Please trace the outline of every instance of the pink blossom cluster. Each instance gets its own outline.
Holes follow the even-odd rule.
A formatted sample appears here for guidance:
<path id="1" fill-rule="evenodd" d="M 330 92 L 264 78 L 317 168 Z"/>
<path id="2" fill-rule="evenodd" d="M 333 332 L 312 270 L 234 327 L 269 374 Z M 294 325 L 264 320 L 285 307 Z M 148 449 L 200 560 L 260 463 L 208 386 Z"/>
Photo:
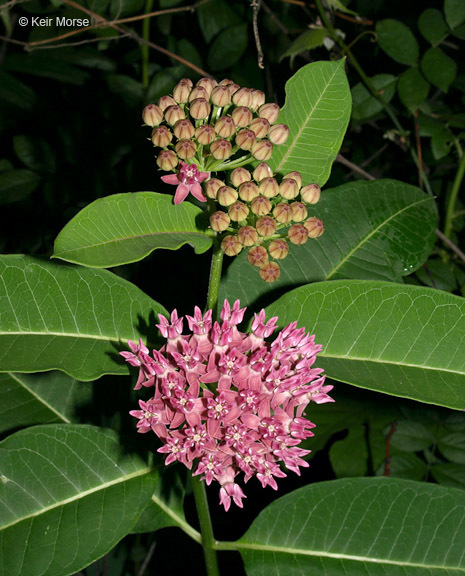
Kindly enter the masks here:
<path id="1" fill-rule="evenodd" d="M 279 332 L 273 341 L 268 340 L 276 329 L 277 317 L 265 321 L 265 311 L 255 314 L 250 333 L 241 333 L 238 328 L 246 311 L 237 299 L 232 308 L 226 300 L 220 314 L 221 322 L 213 322 L 211 309 L 203 315 L 197 306 L 193 316 L 185 316 L 191 334 L 183 334 L 184 319 L 174 310 L 169 321 L 160 314 L 158 327 L 167 344 L 150 356 L 148 348 L 140 340 L 138 345 L 129 341 L 131 352 L 120 352 L 126 361 L 140 369 L 135 389 L 154 387 L 153 398 L 139 401 L 140 409 L 131 411 L 131 415 L 138 419 L 137 428 L 140 433 L 152 431 L 162 440 L 163 446 L 157 451 L 166 455 L 166 465 L 176 461 L 181 462 L 210 485 L 215 479 L 220 485 L 220 503 L 228 510 L 232 501 L 241 508 L 245 495 L 234 479 L 242 472 L 246 482 L 255 475 L 264 488 L 267 484 L 277 491 L 276 479 L 287 476 L 280 467 L 281 462 L 290 470 L 300 475 L 300 467 L 309 467 L 303 457 L 311 452 L 298 447 L 302 440 L 312 436 L 315 425 L 304 417 L 304 411 L 311 400 L 317 404 L 334 401 L 327 393 L 334 387 L 326 384 L 322 369 L 313 367 L 320 345 L 315 344 L 315 337 L 293 322 Z"/>

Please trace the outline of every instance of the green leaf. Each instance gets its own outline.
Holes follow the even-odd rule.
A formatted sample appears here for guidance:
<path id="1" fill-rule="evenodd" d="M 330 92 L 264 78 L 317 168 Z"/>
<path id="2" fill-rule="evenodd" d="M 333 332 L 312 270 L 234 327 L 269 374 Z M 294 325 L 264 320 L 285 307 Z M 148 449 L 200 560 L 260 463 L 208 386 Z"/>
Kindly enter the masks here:
<path id="1" fill-rule="evenodd" d="M 448 265 L 441 260 L 428 260 L 423 267 L 417 271 L 417 275 L 423 284 L 434 288 L 451 292 L 457 289 L 457 281 L 449 263 Z"/>
<path id="2" fill-rule="evenodd" d="M 2 574 L 10 576 L 67 576 L 75 573 L 106 553 L 129 532 L 149 500 L 156 483 L 156 475 L 139 456 L 124 449 L 117 433 L 89 426 L 61 425 L 46 425 L 21 431 L 7 438 L 0 445 L 0 547 L 2 559 Z"/>
<path id="3" fill-rule="evenodd" d="M 261 576 L 266 574 L 293 575 L 321 575 L 340 576 L 422 574 L 433 576 L 465 573 L 463 517 L 465 513 L 465 492 L 424 483 L 386 478 L 358 478 L 319 483 L 299 489 L 275 501 L 260 514 L 246 533 L 237 543 L 248 576 Z"/>
<path id="4" fill-rule="evenodd" d="M 40 182 L 40 176 L 29 170 L 22 169 L 18 170 L 10 170 L 0 173 L 0 205 L 17 202 L 26 198 L 36 189 Z"/>
<path id="5" fill-rule="evenodd" d="M 456 488 L 464 489 L 465 483 L 465 466 L 451 463 L 443 463 L 432 465 L 430 470 L 433 477 L 438 483 L 444 486 L 450 486 Z"/>
<path id="6" fill-rule="evenodd" d="M 283 296 L 267 309 L 267 316 L 279 316 L 280 327 L 295 321 L 316 336 L 316 341 L 324 347 L 318 356 L 317 365 L 325 369 L 330 378 L 388 394 L 461 410 L 465 409 L 465 299 L 444 292 L 422 287 L 363 281 L 334 281 L 302 286 Z"/>
<path id="7" fill-rule="evenodd" d="M 5 70 L 23 73 L 55 80 L 59 82 L 74 85 L 83 85 L 88 78 L 89 74 L 72 65 L 59 55 L 59 51 L 52 54 L 48 51 L 38 51 L 27 53 L 16 53 L 9 55 L 5 62 Z"/>
<path id="8" fill-rule="evenodd" d="M 184 69 L 183 65 L 179 66 L 176 66 L 164 68 L 159 72 L 153 76 L 149 86 L 146 101 L 151 102 L 157 101 L 162 96 L 171 93 L 174 87 L 177 83 Z"/>
<path id="9" fill-rule="evenodd" d="M 329 456 L 331 464 L 337 478 L 363 476 L 367 473 L 367 463 L 368 453 L 365 436 L 366 432 L 365 427 L 360 425 L 350 428 L 347 437 L 334 443 L 329 450 Z"/>
<path id="10" fill-rule="evenodd" d="M 352 117 L 357 120 L 364 120 L 373 116 L 383 110 L 383 106 L 379 100 L 369 93 L 366 87 L 360 81 L 352 90 L 352 98 L 353 102 Z M 382 96 L 384 101 L 389 103 L 395 93 L 397 77 L 387 74 L 380 74 L 371 78 L 371 82 L 376 89 Z"/>
<path id="11" fill-rule="evenodd" d="M 394 60 L 402 64 L 413 66 L 417 64 L 419 56 L 419 47 L 416 38 L 408 27 L 400 21 L 392 19 L 386 19 L 376 23 L 376 32 L 378 36 L 378 41 L 382 50 Z"/>
<path id="12" fill-rule="evenodd" d="M 462 432 L 451 432 L 444 435 L 438 440 L 438 447 L 442 455 L 447 459 L 455 463 L 465 465 L 465 437 L 462 430 Z"/>
<path id="13" fill-rule="evenodd" d="M 391 478 L 400 478 L 408 480 L 414 480 L 421 481 L 426 477 L 427 471 L 427 466 L 424 460 L 420 459 L 415 453 L 406 453 L 404 454 L 395 454 L 390 456 L 390 460 L 389 473 Z M 377 475 L 381 476 L 385 474 L 385 465 L 384 461 L 377 471 Z"/>
<path id="14" fill-rule="evenodd" d="M 13 144 L 14 150 L 18 158 L 24 163 L 27 168 L 38 172 L 53 173 L 55 169 L 55 156 L 53 151 L 49 144 L 44 140 L 32 138 L 28 136 L 18 135 L 13 138 Z"/>
<path id="15" fill-rule="evenodd" d="M 443 128 L 444 129 L 434 134 L 431 139 L 431 146 L 434 158 L 438 160 L 442 158 L 447 155 L 452 147 L 454 141 L 454 137 L 452 133 L 447 129 Z"/>
<path id="16" fill-rule="evenodd" d="M 328 34 L 327 30 L 324 28 L 315 28 L 306 31 L 296 38 L 283 54 L 280 56 L 280 61 L 287 57 L 291 57 L 291 66 L 295 57 L 295 56 L 304 51 L 310 50 L 322 46 L 324 40 Z"/>
<path id="17" fill-rule="evenodd" d="M 125 104 L 130 107 L 134 107 L 141 104 L 144 90 L 142 83 L 129 76 L 118 74 L 112 74 L 107 77 L 109 90 L 119 97 L 121 97 Z"/>
<path id="18" fill-rule="evenodd" d="M 465 20 L 465 3 L 461 0 L 444 0 L 444 10 L 446 19 L 449 26 L 452 29 L 456 28 L 462 24 Z"/>
<path id="19" fill-rule="evenodd" d="M 198 18 L 200 27 L 206 43 L 210 44 L 214 37 L 220 32 L 229 26 L 239 24 L 241 21 L 234 11 L 230 7 L 229 3 L 224 0 L 211 0 L 207 4 L 199 5 L 196 11 Z"/>
<path id="20" fill-rule="evenodd" d="M 410 452 L 425 450 L 434 442 L 435 438 L 432 432 L 423 423 L 407 420 L 399 420 L 391 439 L 391 446 L 401 451 Z"/>
<path id="21" fill-rule="evenodd" d="M 36 102 L 36 97 L 34 91 L 13 76 L 2 71 L 0 71 L 0 99 L 11 105 L 25 110 L 29 110 L 33 108 Z"/>
<path id="22" fill-rule="evenodd" d="M 221 299 L 226 297 L 231 300 L 240 299 L 243 305 L 249 305 L 267 294 L 266 303 L 273 297 L 299 285 L 322 280 L 346 278 L 402 281 L 402 276 L 409 274 L 420 266 L 430 253 L 435 241 L 435 228 L 438 222 L 434 200 L 415 187 L 392 180 L 379 180 L 372 182 L 357 181 L 322 192 L 322 199 L 311 211 L 310 215 L 323 216 L 326 230 L 321 238 L 308 242 L 303 246 L 292 246 L 288 257 L 280 262 L 281 274 L 279 280 L 271 285 L 263 282 L 248 262 L 245 254 L 241 254 L 229 267 L 221 288 Z"/>
<path id="23" fill-rule="evenodd" d="M 73 421 L 78 422 L 77 410 L 91 402 L 92 384 L 80 382 L 60 372 L 50 372 L 36 375 L 28 375 L 17 373 L 10 373 L 0 374 L 0 433 L 14 428 L 18 428 L 34 424 L 49 423 L 69 423 Z"/>
<path id="24" fill-rule="evenodd" d="M 283 174 L 296 170 L 300 172 L 305 183 L 317 182 L 321 187 L 329 178 L 331 166 L 340 148 L 350 116 L 351 99 L 349 86 L 344 70 L 344 59 L 337 62 L 318 62 L 309 64 L 300 69 L 286 84 L 286 102 L 279 116 L 278 122 L 287 124 L 290 129 L 290 136 L 285 145 L 275 147 L 272 158 L 268 161 L 274 172 Z"/>
<path id="25" fill-rule="evenodd" d="M 28 372 L 60 370 L 80 380 L 91 381 L 105 374 L 128 374 L 128 369 L 117 351 L 127 347 L 127 340 L 147 339 L 148 327 L 154 324 L 154 314 L 167 312 L 163 308 L 132 284 L 107 271 L 72 267 L 21 255 L 0 256 L 0 308 L 3 312 L 0 330 L 0 371 L 5 372 Z"/>
<path id="26" fill-rule="evenodd" d="M 432 44 L 435 45 L 439 44 L 448 34 L 449 30 L 444 20 L 442 12 L 436 9 L 428 8 L 422 12 L 418 20 L 418 27 L 424 38 Z"/>
<path id="27" fill-rule="evenodd" d="M 398 86 L 398 90 L 399 96 L 403 104 L 412 112 L 416 111 L 421 103 L 427 98 L 430 88 L 430 84 L 426 81 L 418 68 L 412 67 L 403 72 L 399 79 Z"/>
<path id="28" fill-rule="evenodd" d="M 428 81 L 435 86 L 447 93 L 448 90 L 455 78 L 457 73 L 457 65 L 455 61 L 443 52 L 440 48 L 432 47 L 424 55 L 421 62 L 421 70 Z"/>
<path id="29" fill-rule="evenodd" d="M 138 192 L 113 195 L 96 200 L 81 211 L 65 226 L 56 239 L 53 257 L 71 262 L 93 267 L 109 267 L 139 261 L 156 249 L 176 250 L 186 243 L 192 244 L 196 253 L 200 254 L 209 249 L 212 243 L 212 235 L 197 226 L 204 214 L 201 209 L 187 202 L 177 205 L 172 204 L 172 196 L 148 192 Z"/>
<path id="30" fill-rule="evenodd" d="M 210 47 L 208 57 L 208 64 L 211 69 L 215 71 L 223 70 L 230 67 L 237 62 L 246 50 L 248 41 L 247 28 L 247 24 L 237 24 L 239 25 L 230 26 L 221 32 L 213 42 Z"/>

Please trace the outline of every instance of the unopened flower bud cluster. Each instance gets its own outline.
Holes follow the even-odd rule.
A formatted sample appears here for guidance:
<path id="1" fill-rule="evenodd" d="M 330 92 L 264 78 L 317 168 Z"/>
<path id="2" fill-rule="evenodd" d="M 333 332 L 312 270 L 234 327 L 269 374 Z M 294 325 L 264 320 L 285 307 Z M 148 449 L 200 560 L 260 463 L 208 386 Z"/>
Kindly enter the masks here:
<path id="1" fill-rule="evenodd" d="M 320 196 L 320 187 L 316 184 L 302 186 L 302 179 L 300 173 L 294 172 L 287 174 L 279 181 L 274 175 L 269 165 L 262 162 L 251 172 L 243 167 L 237 168 L 230 173 L 229 185 L 213 177 L 204 183 L 205 192 L 208 197 L 214 199 L 221 207 L 210 216 L 210 225 L 214 231 L 225 234 L 220 245 L 227 256 L 236 256 L 244 249 L 248 249 L 248 261 L 259 269 L 260 276 L 264 281 L 273 282 L 279 278 L 280 270 L 277 260 L 285 259 L 289 251 L 289 244 L 302 245 L 310 239 L 320 237 L 324 230 L 323 222 L 317 218 L 308 216 L 307 206 L 318 203 Z"/>
<path id="2" fill-rule="evenodd" d="M 211 78 L 201 78 L 194 87 L 191 79 L 182 79 L 175 87 L 172 94 L 161 97 L 158 104 L 149 104 L 143 111 L 143 122 L 153 128 L 151 139 L 157 150 L 157 163 L 161 170 L 174 171 L 181 161 L 195 164 L 200 171 L 224 170 L 234 167 L 235 163 L 253 159 L 263 161 L 271 157 L 274 145 L 284 144 L 289 134 L 289 128 L 283 124 L 276 124 L 280 109 L 275 103 L 265 103 L 265 96 L 262 91 L 241 87 L 227 78 L 219 83 Z"/>

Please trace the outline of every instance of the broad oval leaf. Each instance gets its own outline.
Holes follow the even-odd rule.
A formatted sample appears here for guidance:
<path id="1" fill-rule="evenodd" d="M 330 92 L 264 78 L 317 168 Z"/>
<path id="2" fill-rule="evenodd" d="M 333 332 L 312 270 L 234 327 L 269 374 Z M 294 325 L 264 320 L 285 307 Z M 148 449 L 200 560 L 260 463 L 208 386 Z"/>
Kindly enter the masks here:
<path id="1" fill-rule="evenodd" d="M 0 573 L 6 576 L 64 576 L 75 573 L 106 553 L 129 532 L 149 500 L 156 484 L 157 476 L 141 458 L 123 448 L 116 432 L 86 425 L 47 425 L 29 428 L 12 435 L 0 444 L 0 552 L 2 559 Z"/>
<path id="2" fill-rule="evenodd" d="M 290 129 L 290 134 L 285 146 L 275 146 L 272 157 L 268 162 L 274 172 L 283 174 L 297 170 L 302 174 L 304 184 L 315 182 L 322 186 L 329 178 L 331 166 L 340 148 L 350 118 L 351 102 L 350 90 L 344 70 L 344 59 L 337 62 L 317 62 L 309 64 L 300 69 L 286 84 L 286 101 L 277 122 L 287 124 Z"/>
<path id="3" fill-rule="evenodd" d="M 92 391 L 92 384 L 78 381 L 61 372 L 49 372 L 33 375 L 29 375 L 18 373 L 10 373 L 0 374 L 0 433 L 14 428 L 18 428 L 34 424 L 55 423 L 69 423 L 73 421 L 78 421 L 77 412 L 82 407 L 91 403 Z"/>
<path id="4" fill-rule="evenodd" d="M 462 525 L 465 512 L 465 491 L 406 480 L 387 478 L 358 478 L 324 482 L 301 488 L 275 501 L 260 514 L 246 533 L 236 544 L 243 558 L 248 576 L 263 576 L 269 574 L 289 575 L 336 576 L 384 575 L 399 576 L 408 574 L 436 576 L 465 573 L 465 532 Z"/>
<path id="5" fill-rule="evenodd" d="M 385 53 L 397 62 L 410 66 L 414 66 L 418 63 L 419 53 L 419 48 L 417 40 L 409 28 L 399 20 L 391 19 L 380 20 L 376 25 L 376 32 L 378 36 L 379 45 Z"/>
<path id="6" fill-rule="evenodd" d="M 203 216 L 202 210 L 187 202 L 176 206 L 172 204 L 172 196 L 149 192 L 117 194 L 96 200 L 81 211 L 65 226 L 56 239 L 53 257 L 91 267 L 104 268 L 139 261 L 156 249 L 161 248 L 175 250 L 187 243 L 191 244 L 198 254 L 205 252 L 212 245 L 212 235 L 198 227 L 198 222 Z"/>
<path id="7" fill-rule="evenodd" d="M 446 93 L 457 75 L 457 66 L 456 62 L 438 47 L 431 47 L 424 55 L 421 61 L 421 68 L 423 73 L 429 82 Z"/>
<path id="8" fill-rule="evenodd" d="M 324 346 L 318 357 L 318 366 L 324 368 L 329 377 L 364 388 L 460 410 L 465 410 L 465 299 L 440 291 L 422 287 L 375 282 L 346 280 L 320 283 L 300 287 L 285 295 L 267 308 L 267 316 L 279 316 L 279 324 L 283 326 L 295 320 L 316 336 L 316 341 Z"/>
<path id="9" fill-rule="evenodd" d="M 411 111 L 416 111 L 421 103 L 427 98 L 430 89 L 430 85 L 417 67 L 411 67 L 401 74 L 398 84 L 398 90 L 399 96 L 403 104 Z"/>
<path id="10" fill-rule="evenodd" d="M 156 313 L 167 314 L 163 307 L 154 301 L 132 284 L 108 271 L 82 268 L 59 264 L 21 255 L 0 256 L 0 306 L 1 314 L 0 337 L 0 372 L 28 372 L 60 370 L 80 380 L 93 380 L 104 374 L 127 374 L 129 370 L 118 354 L 119 349 L 127 347 L 127 340 L 151 339 L 151 330 L 147 327 L 154 325 Z"/>
<path id="11" fill-rule="evenodd" d="M 316 281 L 345 278 L 386 280 L 401 282 L 404 275 L 409 274 L 420 266 L 430 253 L 435 241 L 435 231 L 437 216 L 434 200 L 416 187 L 392 180 L 380 180 L 371 182 L 357 181 L 322 192 L 322 200 L 311 211 L 311 216 L 321 217 L 325 224 L 325 232 L 321 238 L 307 242 L 304 246 L 291 246 L 289 257 L 279 262 L 281 275 L 278 281 L 272 284 L 264 283 L 242 253 L 229 267 L 221 288 L 221 298 L 226 297 L 231 300 L 240 299 L 243 305 L 249 305 L 261 297 L 260 304 L 268 303 L 291 288 Z"/>
<path id="12" fill-rule="evenodd" d="M 444 10 L 447 22 L 451 29 L 457 28 L 459 26 L 465 21 L 465 5 L 462 0 L 444 0 Z"/>
<path id="13" fill-rule="evenodd" d="M 448 35 L 449 31 L 446 23 L 445 23 L 443 15 L 441 11 L 433 8 L 428 8 L 422 12 L 418 20 L 418 27 L 424 38 L 434 45 L 438 44 Z"/>
<path id="14" fill-rule="evenodd" d="M 368 90 L 361 81 L 353 87 L 352 92 L 353 107 L 352 112 L 352 118 L 359 120 L 365 120 L 377 114 L 383 110 L 383 106 L 379 99 L 370 94 Z M 388 74 L 379 74 L 374 76 L 370 79 L 372 84 L 386 103 L 390 102 L 395 93 L 397 80 L 395 76 Z"/>

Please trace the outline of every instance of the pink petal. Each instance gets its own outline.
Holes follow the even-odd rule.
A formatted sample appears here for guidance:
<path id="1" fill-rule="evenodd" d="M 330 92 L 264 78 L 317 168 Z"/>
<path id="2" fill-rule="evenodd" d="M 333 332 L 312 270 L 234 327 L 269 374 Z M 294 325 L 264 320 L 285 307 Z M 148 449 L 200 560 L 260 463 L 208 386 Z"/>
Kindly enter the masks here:
<path id="1" fill-rule="evenodd" d="M 197 181 L 201 183 L 202 182 L 207 179 L 210 175 L 210 173 L 204 172 L 200 172 L 196 179 L 197 179 Z"/>
<path id="2" fill-rule="evenodd" d="M 190 191 L 193 196 L 200 201 L 205 202 L 207 200 L 202 191 L 202 189 L 199 183 L 197 182 L 196 182 L 190 186 Z"/>
<path id="3" fill-rule="evenodd" d="M 179 184 L 176 190 L 176 192 L 174 198 L 174 204 L 179 204 L 183 202 L 186 198 L 189 192 L 189 188 L 183 184 Z"/>
<path id="4" fill-rule="evenodd" d="M 168 184 L 175 185 L 179 184 L 179 179 L 177 174 L 170 174 L 168 175 L 162 176 L 161 179 L 164 182 Z"/>

